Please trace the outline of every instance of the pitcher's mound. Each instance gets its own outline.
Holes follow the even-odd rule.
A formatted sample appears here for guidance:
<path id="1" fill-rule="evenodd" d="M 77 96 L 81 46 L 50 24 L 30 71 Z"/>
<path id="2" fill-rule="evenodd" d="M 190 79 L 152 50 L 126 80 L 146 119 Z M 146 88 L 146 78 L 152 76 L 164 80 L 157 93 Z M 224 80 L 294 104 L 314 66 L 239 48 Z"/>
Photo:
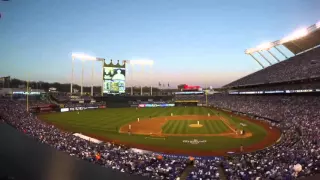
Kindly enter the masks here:
<path id="1" fill-rule="evenodd" d="M 190 124 L 189 127 L 195 128 L 199 128 L 204 126 L 201 124 Z"/>

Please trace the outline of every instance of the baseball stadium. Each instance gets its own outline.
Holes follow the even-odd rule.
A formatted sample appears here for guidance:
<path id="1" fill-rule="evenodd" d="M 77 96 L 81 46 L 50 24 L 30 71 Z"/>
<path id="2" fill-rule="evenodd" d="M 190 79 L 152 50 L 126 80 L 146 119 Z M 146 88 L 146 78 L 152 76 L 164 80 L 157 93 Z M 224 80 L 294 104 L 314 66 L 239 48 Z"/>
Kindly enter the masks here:
<path id="1" fill-rule="evenodd" d="M 70 51 L 69 59 L 60 64 L 61 71 L 51 68 L 56 62 L 37 69 L 43 73 L 37 78 L 47 78 L 51 71 L 69 77 L 63 82 L 32 80 L 25 74 L 22 79 L 8 75 L 0 77 L 0 180 L 79 180 L 126 179 L 185 180 L 270 180 L 320 179 L 320 21 L 312 25 L 295 31 L 275 41 L 263 43 L 252 48 L 246 49 L 244 53 L 260 69 L 218 87 L 191 83 L 187 77 L 179 76 L 179 83 L 171 83 L 171 77 L 162 78 L 166 75 L 162 70 L 156 76 L 153 68 L 157 68 L 160 60 L 134 59 L 113 60 L 109 57 L 90 55 L 86 53 Z M 171 62 L 170 68 L 159 65 L 159 69 L 168 70 L 177 64 Z M 232 64 L 228 62 L 228 69 L 236 69 Z M 210 66 L 196 61 L 197 66 Z M 141 38 L 139 33 L 131 36 Z M 42 23 L 40 15 L 37 22 Z M 51 47 L 50 51 L 54 51 L 56 47 Z M 90 28 L 96 25 L 85 25 Z M 141 35 L 148 36 L 148 32 Z"/>
<path id="2" fill-rule="evenodd" d="M 1 101 L 1 117 L 7 124 L 42 143 L 81 159 L 132 174 L 139 179 L 145 177 L 155 179 L 229 179 L 263 178 L 270 179 L 275 176 L 279 178 L 289 178 L 312 177 L 319 173 L 319 120 L 318 116 L 319 100 L 318 66 L 319 48 L 319 23 L 283 39 L 244 51 L 261 65 L 262 69 L 219 88 L 203 87 L 196 85 L 181 84 L 174 88 L 166 88 L 166 84 L 160 82 L 158 87 L 134 87 L 134 65 L 152 67 L 155 62 L 148 60 L 143 61 L 125 60 L 116 62 L 77 53 L 71 55 L 72 64 L 78 59 L 102 62 L 101 87 L 78 85 L 74 83 L 74 66 L 72 66 L 72 82 L 58 88 L 51 84 L 46 84 L 46 89 L 30 89 L 37 86 L 34 82 L 27 82 L 26 90 L 19 88 L 2 88 L 3 97 Z M 269 50 L 274 49 L 285 55 L 278 47 L 279 44 L 296 55 L 265 67 L 263 60 L 270 62 L 262 53 L 266 51 L 277 60 L 276 56 Z M 22 84 L 17 78 L 11 82 L 10 76 L 2 78 L 3 87 L 17 86 L 12 82 Z M 248 174 L 234 172 L 238 167 L 242 170 L 247 169 Z M 276 160 L 276 165 L 262 168 L 264 163 L 272 164 Z M 262 54 L 260 61 L 254 54 Z M 299 71 L 300 66 L 307 71 Z M 240 167 L 242 160 L 247 162 Z M 130 69 L 131 74 L 125 74 Z M 269 168 L 275 173 L 270 173 Z M 205 171 L 205 175 L 200 174 Z"/>
<path id="3" fill-rule="evenodd" d="M 152 151 L 171 154 L 199 156 L 205 156 L 226 155 L 229 153 L 239 153 L 242 147 L 243 152 L 248 152 L 260 150 L 275 143 L 280 138 L 281 132 L 276 128 L 270 128 L 268 123 L 260 122 L 256 122 L 246 117 L 238 116 L 228 112 L 209 107 L 186 106 L 181 107 L 127 108 L 109 108 L 101 110 L 97 110 L 77 111 L 61 113 L 45 114 L 38 116 L 45 121 L 67 131 L 80 133 L 96 139 L 129 145 L 136 148 Z"/>

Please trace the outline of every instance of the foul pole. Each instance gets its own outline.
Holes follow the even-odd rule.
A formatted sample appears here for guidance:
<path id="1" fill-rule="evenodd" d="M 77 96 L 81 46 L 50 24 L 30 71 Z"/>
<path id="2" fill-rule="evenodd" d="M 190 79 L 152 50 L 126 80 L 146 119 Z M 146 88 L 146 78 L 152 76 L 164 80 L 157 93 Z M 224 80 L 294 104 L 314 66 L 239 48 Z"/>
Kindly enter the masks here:
<path id="1" fill-rule="evenodd" d="M 72 96 L 73 90 L 73 85 L 74 71 L 74 58 L 72 55 L 72 70 L 71 83 L 70 92 Z"/>
<path id="2" fill-rule="evenodd" d="M 152 97 L 152 89 L 153 75 L 153 71 L 152 66 L 153 68 L 153 64 L 154 63 L 150 64 L 150 76 L 151 80 L 150 89 L 150 94 Z"/>
<path id="3" fill-rule="evenodd" d="M 133 71 L 134 67 L 133 69 L 134 65 L 130 63 L 130 69 L 129 73 L 131 73 L 130 76 L 131 81 L 130 79 L 131 92 L 130 94 L 131 94 L 132 97 L 133 95 L 133 73 L 134 69 Z"/>
<path id="4" fill-rule="evenodd" d="M 92 62 L 92 68 L 91 81 L 91 96 L 93 96 L 93 88 L 94 84 L 93 86 L 94 74 L 94 62 Z"/>
<path id="5" fill-rule="evenodd" d="M 133 70 L 134 65 L 138 65 L 142 66 L 142 67 L 144 70 L 144 66 L 149 66 L 149 64 L 151 68 L 154 63 L 154 61 L 152 60 L 128 60 L 127 63 L 131 65 L 129 66 L 132 67 L 131 70 L 132 68 L 131 73 L 131 82 L 133 82 L 133 74 L 134 68 Z M 131 84 L 130 82 L 131 86 L 131 95 L 133 92 L 133 83 Z M 142 88 L 142 84 L 140 88 L 140 92 L 142 96 L 143 91 Z M 152 93 L 152 84 L 151 86 L 151 95 Z M 142 70 L 142 72 L 146 72 L 143 70 Z M 148 77 L 147 79 L 149 79 Z"/>
<path id="6" fill-rule="evenodd" d="M 208 94 L 206 89 L 205 93 L 206 97 L 206 107 L 208 107 Z"/>
<path id="7" fill-rule="evenodd" d="M 141 83 L 140 87 L 141 89 L 140 96 L 144 95 L 143 94 L 143 83 Z M 141 72 L 143 73 L 141 73 L 143 78 L 144 74 L 144 64 L 142 64 L 142 67 Z"/>
<path id="8" fill-rule="evenodd" d="M 29 95 L 29 80 L 27 80 L 27 95 L 26 100 L 27 112 L 29 112 L 29 97 L 28 99 Z"/>
<path id="9" fill-rule="evenodd" d="M 84 61 L 82 61 L 82 69 L 81 82 L 81 94 L 79 95 L 83 95 L 83 85 L 84 71 Z"/>
<path id="10" fill-rule="evenodd" d="M 101 86 L 101 96 L 103 96 L 103 90 L 104 82 L 103 78 L 104 72 L 104 67 L 105 59 L 103 58 L 96 58 L 97 61 L 101 61 L 102 63 L 102 68 L 101 66 L 102 72 L 102 76 L 101 74 L 102 79 Z"/>

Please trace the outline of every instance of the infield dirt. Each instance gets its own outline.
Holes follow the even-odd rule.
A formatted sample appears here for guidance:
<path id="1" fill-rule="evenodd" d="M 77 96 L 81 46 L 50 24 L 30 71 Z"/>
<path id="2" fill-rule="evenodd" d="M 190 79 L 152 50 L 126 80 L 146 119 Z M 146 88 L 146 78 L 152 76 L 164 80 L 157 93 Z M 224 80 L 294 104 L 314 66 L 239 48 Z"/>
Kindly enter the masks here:
<path id="1" fill-rule="evenodd" d="M 192 115 L 182 115 L 180 116 L 172 116 L 158 117 L 143 119 L 139 121 L 136 121 L 126 124 L 120 128 L 119 132 L 122 133 L 129 133 L 141 135 L 162 136 L 162 137 L 169 136 L 221 136 L 236 137 L 235 129 L 227 120 L 222 117 L 218 116 L 214 116 Z M 223 121 L 229 129 L 225 132 L 217 134 L 168 134 L 162 133 L 162 126 L 169 120 L 206 120 L 219 121 Z M 242 136 L 239 135 L 238 138 L 246 138 L 251 136 L 253 135 L 249 132 Z"/>
<path id="2" fill-rule="evenodd" d="M 221 150 L 203 151 L 199 151 L 184 149 L 175 149 L 164 147 L 166 146 L 160 147 L 138 143 L 126 142 L 121 140 L 111 139 L 104 136 L 100 136 L 95 134 L 89 133 L 82 133 L 91 137 L 107 142 L 111 142 L 112 143 L 125 145 L 129 147 L 133 147 L 147 150 L 156 152 L 160 152 L 168 154 L 186 155 L 201 156 L 225 156 L 230 154 L 228 152 L 238 153 L 245 153 L 260 150 L 272 145 L 276 143 L 279 139 L 281 135 L 281 131 L 276 128 L 270 128 L 269 124 L 265 122 L 251 119 L 249 117 L 236 115 L 229 112 L 224 112 L 232 116 L 237 117 L 242 119 L 246 121 L 249 121 L 263 127 L 267 134 L 262 140 L 256 143 L 249 145 L 243 147 L 243 151 L 241 152 L 239 148 L 230 148 Z M 165 123 L 169 118 L 176 118 L 178 117 L 171 116 L 166 118 L 168 119 L 163 118 L 159 118 L 160 127 L 161 123 Z M 214 120 L 218 120 L 217 117 L 219 116 L 210 116 L 212 117 L 205 116 L 196 116 L 199 118 L 201 117 L 201 121 L 205 117 Z M 150 119 L 145 119 L 139 121 L 141 122 L 145 121 L 151 124 L 153 127 L 155 122 L 151 123 Z M 53 123 L 48 123 L 54 125 L 58 127 L 59 129 L 64 130 L 63 127 Z M 154 127 L 155 132 L 159 132 L 159 127 Z M 233 138 L 239 138 L 240 136 L 234 134 Z M 127 133 L 126 129 L 122 129 L 123 131 Z M 223 133 L 219 134 L 219 135 L 223 136 Z M 189 136 L 188 133 L 184 135 Z M 202 133 L 201 136 L 205 136 Z M 180 115 L 179 119 L 181 119 Z"/>

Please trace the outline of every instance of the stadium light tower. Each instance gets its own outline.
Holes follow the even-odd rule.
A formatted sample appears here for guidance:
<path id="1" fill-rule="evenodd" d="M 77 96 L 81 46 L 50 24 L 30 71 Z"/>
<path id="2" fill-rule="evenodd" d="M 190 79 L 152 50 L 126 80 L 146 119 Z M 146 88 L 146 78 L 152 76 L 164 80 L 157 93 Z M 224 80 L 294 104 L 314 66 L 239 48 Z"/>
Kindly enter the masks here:
<path id="1" fill-rule="evenodd" d="M 264 43 L 256 47 L 252 48 L 246 50 L 245 53 L 248 54 L 256 60 L 261 66 L 261 63 L 254 57 L 253 57 L 253 53 L 257 53 L 261 55 L 264 60 L 268 61 L 268 59 L 263 55 L 262 51 L 266 51 L 275 59 L 279 62 L 281 61 L 270 51 L 268 51 L 272 48 L 273 48 L 278 51 L 281 55 L 285 57 L 285 59 L 288 59 L 288 56 L 281 50 L 281 46 L 284 47 L 295 55 L 302 53 L 308 49 L 304 49 L 307 48 L 305 44 L 298 40 L 301 39 L 316 31 L 318 31 L 320 27 L 320 21 L 316 22 L 318 23 L 312 25 L 308 27 L 304 27 L 297 30 L 287 36 L 286 36 L 279 40 L 272 42 Z M 295 47 L 296 51 L 292 51 L 290 47 L 292 45 L 296 46 Z M 289 45 L 287 44 L 290 43 Z"/>
<path id="2" fill-rule="evenodd" d="M 103 88 L 104 84 L 103 75 L 105 59 L 103 58 L 96 58 L 97 61 L 101 61 L 102 63 L 102 77 L 101 92 L 101 96 L 103 96 Z M 92 85 L 92 97 L 93 95 L 93 83 Z M 93 77 L 92 78 L 93 80 Z"/>
<path id="3" fill-rule="evenodd" d="M 91 61 L 97 61 L 97 58 L 92 56 L 87 55 L 82 53 L 72 53 L 72 73 L 71 84 L 70 91 L 72 95 L 73 91 L 73 87 L 74 65 L 74 61 L 75 59 L 79 59 L 82 60 L 82 69 L 81 86 L 81 95 L 83 95 L 83 84 L 84 68 L 84 61 L 90 60 Z M 92 96 L 93 94 L 93 82 L 92 82 L 91 93 Z M 95 66 L 92 66 L 92 81 L 93 81 L 93 73 L 94 69 L 93 68 Z"/>
<path id="4" fill-rule="evenodd" d="M 151 83 L 152 81 L 153 77 L 152 69 L 154 62 L 153 60 L 127 60 L 126 63 L 130 64 L 131 68 L 131 76 L 133 76 L 133 67 L 136 65 L 142 66 L 142 71 L 143 69 L 142 73 L 145 73 L 146 69 L 143 67 L 147 66 L 145 67 L 150 67 L 150 75 L 146 76 L 151 79 Z M 140 94 L 142 95 L 143 91 L 143 88 L 141 84 Z M 152 84 L 151 84 L 150 89 L 150 95 L 152 95 Z M 133 88 L 131 84 L 131 95 L 133 92 L 132 88 Z"/>
<path id="5" fill-rule="evenodd" d="M 293 32 L 293 33 L 288 36 L 287 36 L 280 40 L 280 42 L 281 44 L 291 41 L 298 39 L 299 39 L 308 35 L 308 31 L 307 28 L 303 28 L 298 30 L 297 30 Z"/>
<path id="6" fill-rule="evenodd" d="M 255 61 L 259 63 L 262 68 L 265 68 L 259 60 L 253 56 L 253 53 L 257 53 L 266 61 L 271 65 L 273 64 L 260 52 L 265 51 L 267 51 L 273 47 L 274 45 L 274 44 L 270 42 L 265 42 L 267 43 L 263 43 L 256 47 L 257 48 L 252 48 L 245 51 L 245 53 L 250 55 Z"/>

